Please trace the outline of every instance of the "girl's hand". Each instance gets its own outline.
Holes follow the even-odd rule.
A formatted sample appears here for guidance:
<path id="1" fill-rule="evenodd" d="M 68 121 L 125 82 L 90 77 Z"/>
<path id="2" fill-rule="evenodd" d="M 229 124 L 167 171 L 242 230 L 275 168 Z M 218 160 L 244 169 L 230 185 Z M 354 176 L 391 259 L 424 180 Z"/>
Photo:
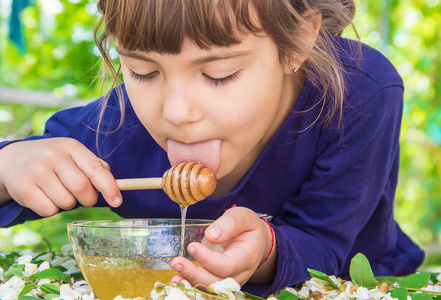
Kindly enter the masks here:
<path id="1" fill-rule="evenodd" d="M 199 262 L 199 266 L 182 257 L 174 258 L 171 264 L 172 268 L 181 273 L 172 280 L 178 282 L 184 279 L 188 280 L 192 285 L 200 284 L 207 286 L 211 283 L 229 277 L 233 278 L 242 285 L 247 282 L 258 284 L 270 283 L 274 278 L 277 258 L 277 250 L 275 246 L 270 256 L 260 268 L 256 271 L 261 262 L 267 257 L 270 251 L 272 242 L 272 233 L 270 228 L 266 222 L 260 219 L 255 212 L 243 207 L 234 207 L 228 210 L 205 231 L 205 238 L 216 247 L 220 245 L 224 248 L 222 252 L 214 251 L 201 243 L 191 243 L 186 250 Z"/>
<path id="2" fill-rule="evenodd" d="M 57 213 L 60 209 L 67 210 L 73 208 L 79 202 L 84 206 L 92 206 L 97 202 L 98 190 L 110 205 L 115 207 L 121 205 L 122 197 L 114 178 L 107 163 L 100 159 L 78 141 L 68 138 L 52 138 L 40 140 L 15 142 L 6 146 L 0 150 L 0 206 L 12 198 L 21 205 L 31 209 L 41 216 L 51 216 Z"/>

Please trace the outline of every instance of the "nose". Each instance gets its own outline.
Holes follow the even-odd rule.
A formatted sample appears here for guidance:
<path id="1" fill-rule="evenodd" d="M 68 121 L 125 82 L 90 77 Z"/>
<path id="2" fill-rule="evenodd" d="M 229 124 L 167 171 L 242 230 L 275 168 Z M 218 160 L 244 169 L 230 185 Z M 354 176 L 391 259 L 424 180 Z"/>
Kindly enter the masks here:
<path id="1" fill-rule="evenodd" d="M 173 86 L 169 86 L 166 90 L 164 97 L 163 110 L 162 115 L 164 119 L 175 125 L 182 125 L 195 122 L 201 119 L 201 112 L 197 104 L 196 95 L 192 95 L 191 88 L 182 84 L 174 84 Z"/>

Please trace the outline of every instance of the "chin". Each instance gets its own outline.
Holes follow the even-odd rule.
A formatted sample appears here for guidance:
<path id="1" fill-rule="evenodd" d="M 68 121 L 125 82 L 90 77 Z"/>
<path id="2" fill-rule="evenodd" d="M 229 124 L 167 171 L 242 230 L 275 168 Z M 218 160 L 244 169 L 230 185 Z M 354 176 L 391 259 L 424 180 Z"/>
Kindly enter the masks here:
<path id="1" fill-rule="evenodd" d="M 222 163 L 219 167 L 219 169 L 217 173 L 216 174 L 216 178 L 219 180 L 227 176 L 232 173 L 232 171 L 235 169 L 230 170 L 225 168 L 225 167 L 222 166 Z"/>

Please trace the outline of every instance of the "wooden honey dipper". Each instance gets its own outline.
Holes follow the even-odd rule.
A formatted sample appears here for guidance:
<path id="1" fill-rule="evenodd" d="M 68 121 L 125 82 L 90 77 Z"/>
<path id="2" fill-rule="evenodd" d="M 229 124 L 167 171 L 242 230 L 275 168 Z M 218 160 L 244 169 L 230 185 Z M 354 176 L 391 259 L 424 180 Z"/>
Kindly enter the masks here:
<path id="1" fill-rule="evenodd" d="M 163 189 L 170 198 L 181 206 L 189 206 L 203 200 L 212 194 L 216 188 L 217 182 L 216 176 L 209 168 L 202 164 L 194 162 L 183 162 L 172 167 L 164 173 L 162 177 L 154 178 L 119 179 L 116 181 L 120 190 L 158 189 Z"/>

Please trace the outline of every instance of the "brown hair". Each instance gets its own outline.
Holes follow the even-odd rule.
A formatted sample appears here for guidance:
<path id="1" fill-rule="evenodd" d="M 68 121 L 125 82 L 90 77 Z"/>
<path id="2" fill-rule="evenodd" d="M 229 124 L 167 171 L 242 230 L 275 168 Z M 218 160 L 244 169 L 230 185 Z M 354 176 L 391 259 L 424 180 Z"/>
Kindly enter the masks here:
<path id="1" fill-rule="evenodd" d="M 199 0 L 98 0 L 98 12 L 102 14 L 95 28 L 95 40 L 104 60 L 104 78 L 109 72 L 113 79 L 112 88 L 119 84 L 119 68 L 116 70 L 108 53 L 114 40 L 125 50 L 153 51 L 163 54 L 176 54 L 180 53 L 184 38 L 188 37 L 204 50 L 214 46 L 226 46 L 241 43 L 240 33 L 249 32 L 255 34 L 264 33 L 273 39 L 278 48 L 281 62 L 288 63 L 294 52 L 308 57 L 299 72 L 309 73 L 309 80 L 322 92 L 321 111 L 325 113 L 324 124 L 329 125 L 334 116 L 338 115 L 339 124 L 342 116 L 342 106 L 345 90 L 341 64 L 335 51 L 332 35 L 341 35 L 344 29 L 350 25 L 356 31 L 352 22 L 355 11 L 354 0 Z M 299 37 L 299 24 L 309 24 L 305 18 L 311 10 L 321 13 L 321 25 L 317 40 L 312 49 L 305 50 Z M 255 24 L 250 17 L 250 7 L 257 12 L 260 24 Z M 122 122 L 124 113 L 122 90 L 117 89 L 121 104 Z"/>

